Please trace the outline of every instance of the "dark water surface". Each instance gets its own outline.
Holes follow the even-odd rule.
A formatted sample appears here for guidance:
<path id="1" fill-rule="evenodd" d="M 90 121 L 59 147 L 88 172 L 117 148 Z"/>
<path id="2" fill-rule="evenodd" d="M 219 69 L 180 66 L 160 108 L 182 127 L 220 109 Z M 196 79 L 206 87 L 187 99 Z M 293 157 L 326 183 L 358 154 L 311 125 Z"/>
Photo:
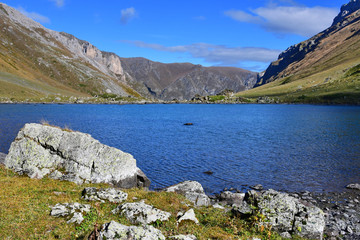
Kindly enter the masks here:
<path id="1" fill-rule="evenodd" d="M 209 193 L 217 192 L 226 187 L 244 188 L 248 185 L 262 184 L 266 188 L 293 191 L 343 191 L 346 184 L 360 181 L 360 108 L 348 106 L 279 105 L 60 105 L 22 104 L 16 105 L 0 104 L 0 152 L 7 153 L 10 145 L 19 130 L 25 123 L 45 120 L 55 125 L 66 126 L 74 130 L 89 133 L 101 142 L 132 154 L 137 160 L 138 165 L 152 181 L 152 188 L 160 188 L 185 180 L 198 180 Z M 208 175 L 202 173 L 209 170 L 215 173 Z M 194 126 L 183 126 L 188 122 L 194 123 Z"/>

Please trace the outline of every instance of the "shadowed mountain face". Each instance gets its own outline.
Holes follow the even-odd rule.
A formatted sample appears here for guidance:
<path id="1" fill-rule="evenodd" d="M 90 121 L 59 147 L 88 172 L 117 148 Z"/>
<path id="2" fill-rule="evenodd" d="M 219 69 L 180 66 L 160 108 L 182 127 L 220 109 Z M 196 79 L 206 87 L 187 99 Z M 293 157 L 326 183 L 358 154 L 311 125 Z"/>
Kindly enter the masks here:
<path id="1" fill-rule="evenodd" d="M 144 88 L 140 91 L 144 93 L 148 92 L 147 97 L 157 98 L 167 100 L 177 99 L 184 100 L 190 99 L 198 94 L 203 96 L 214 95 L 226 89 L 230 89 L 234 91 L 241 91 L 251 89 L 257 80 L 257 74 L 253 72 L 248 71 L 237 68 L 225 67 L 204 67 L 200 65 L 195 65 L 188 63 L 180 63 L 166 64 L 155 62 L 142 58 L 121 58 L 121 60 L 124 71 L 128 73 L 130 77 Z"/>
<path id="2" fill-rule="evenodd" d="M 86 96 L 112 93 L 121 96 L 130 96 L 171 100 L 175 98 L 180 100 L 191 99 L 195 94 L 206 95 L 216 94 L 226 89 L 230 89 L 234 91 L 240 91 L 252 88 L 257 79 L 257 74 L 252 72 L 237 68 L 212 67 L 208 68 L 188 63 L 181 63 L 165 64 L 142 58 L 122 58 L 113 53 L 105 52 L 99 50 L 89 42 L 78 39 L 74 36 L 63 32 L 58 32 L 47 29 L 38 23 L 26 17 L 16 10 L 0 2 L 0 96 L 9 96 L 16 95 L 20 92 L 30 97 L 51 94 L 57 94 L 71 96 Z"/>
<path id="3" fill-rule="evenodd" d="M 332 25 L 324 31 L 305 41 L 290 47 L 279 55 L 278 60 L 270 64 L 270 65 L 264 73 L 262 77 L 260 77 L 256 85 L 259 86 L 279 79 L 296 75 L 311 75 L 324 70 L 326 68 L 340 64 L 358 57 L 356 50 L 360 48 L 359 39 L 360 41 L 360 0 L 352 0 L 347 4 L 343 5 L 339 14 L 334 20 Z"/>

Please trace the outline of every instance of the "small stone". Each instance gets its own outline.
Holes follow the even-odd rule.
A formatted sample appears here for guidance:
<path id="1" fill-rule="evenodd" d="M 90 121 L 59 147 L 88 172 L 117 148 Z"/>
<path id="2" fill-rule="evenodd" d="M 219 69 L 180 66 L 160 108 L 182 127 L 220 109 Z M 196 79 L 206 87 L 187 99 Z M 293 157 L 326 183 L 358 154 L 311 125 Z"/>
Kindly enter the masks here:
<path id="1" fill-rule="evenodd" d="M 249 187 L 255 190 L 263 190 L 263 186 L 260 184 L 258 184 L 254 186 L 251 186 Z"/>
<path id="2" fill-rule="evenodd" d="M 105 202 L 105 200 L 115 203 L 119 203 L 126 200 L 128 196 L 128 194 L 119 190 L 113 188 L 109 188 L 103 189 L 104 188 L 98 189 L 94 187 L 86 187 L 82 192 L 82 197 L 86 200 L 98 201 Z"/>
<path id="3" fill-rule="evenodd" d="M 197 238 L 193 235 L 176 235 L 174 236 L 170 236 L 169 239 L 182 240 L 197 240 Z"/>
<path id="4" fill-rule="evenodd" d="M 346 231 L 351 234 L 353 234 L 353 228 L 352 230 L 351 226 L 348 225 L 346 228 Z"/>
<path id="5" fill-rule="evenodd" d="M 166 188 L 165 187 L 164 191 L 171 192 L 176 192 L 176 193 L 184 195 L 189 201 L 193 202 L 196 207 L 201 206 L 209 206 L 210 204 L 210 200 L 208 196 L 206 195 L 202 186 L 199 182 L 193 181 L 186 181 Z"/>
<path id="6" fill-rule="evenodd" d="M 213 172 L 209 170 L 202 173 L 209 175 L 212 175 L 213 173 Z"/>
<path id="7" fill-rule="evenodd" d="M 64 192 L 60 192 L 54 191 L 53 194 L 58 195 L 56 196 L 65 195 L 65 193 Z"/>
<path id="8" fill-rule="evenodd" d="M 292 237 L 290 233 L 288 232 L 284 232 L 279 235 L 283 238 L 290 239 L 292 238 Z"/>
<path id="9" fill-rule="evenodd" d="M 360 190 L 360 184 L 358 183 L 353 183 L 355 184 L 350 184 L 345 187 L 349 189 Z"/>
<path id="10" fill-rule="evenodd" d="M 71 219 L 66 223 L 75 223 L 80 224 L 84 219 L 82 213 L 86 213 L 90 212 L 91 208 L 91 206 L 90 205 L 77 203 L 73 203 L 65 203 L 61 204 L 59 203 L 52 207 L 51 210 L 50 215 L 56 217 L 66 217 Z"/>
<path id="11" fill-rule="evenodd" d="M 187 213 L 186 211 L 184 215 L 179 218 L 177 222 L 180 223 L 183 221 L 186 221 L 187 220 L 195 222 L 197 224 L 199 224 L 199 222 L 195 215 L 194 211 L 195 210 L 191 209 L 187 211 Z"/>
<path id="12" fill-rule="evenodd" d="M 217 203 L 213 205 L 213 208 L 221 209 L 225 209 L 225 207 L 221 206 L 221 205 Z"/>

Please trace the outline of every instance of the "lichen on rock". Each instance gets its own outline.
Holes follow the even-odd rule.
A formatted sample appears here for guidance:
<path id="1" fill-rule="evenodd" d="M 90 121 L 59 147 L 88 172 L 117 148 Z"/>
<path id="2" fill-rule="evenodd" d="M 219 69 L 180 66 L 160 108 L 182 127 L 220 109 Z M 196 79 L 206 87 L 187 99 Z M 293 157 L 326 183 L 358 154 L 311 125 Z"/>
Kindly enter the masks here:
<path id="1" fill-rule="evenodd" d="M 33 124 L 26 124 L 19 132 L 15 140 L 11 145 L 9 152 L 5 160 L 6 167 L 11 169 L 20 174 L 25 174 L 32 178 L 42 178 L 47 175 L 55 179 L 71 181 L 78 184 L 87 183 L 108 183 L 122 188 L 141 187 L 149 187 L 150 181 L 140 169 L 136 165 L 136 161 L 133 156 L 118 149 L 102 144 L 93 138 L 88 134 L 72 131 L 66 131 L 56 127 L 31 123 Z"/>
<path id="2" fill-rule="evenodd" d="M 144 240 L 165 240 L 165 236 L 161 233 L 161 231 L 153 227 L 154 226 L 147 225 L 136 227 L 138 226 L 126 226 L 114 221 L 110 221 L 112 222 L 107 223 L 102 226 L 103 230 L 100 233 L 100 239 L 115 240 L 127 240 L 131 239 Z"/>
<path id="3" fill-rule="evenodd" d="M 158 221 L 166 221 L 170 218 L 171 214 L 171 213 L 163 211 L 145 203 L 142 201 L 139 202 L 122 204 L 111 212 L 115 214 L 120 213 L 120 214 L 125 216 L 128 220 L 134 224 L 149 224 Z"/>

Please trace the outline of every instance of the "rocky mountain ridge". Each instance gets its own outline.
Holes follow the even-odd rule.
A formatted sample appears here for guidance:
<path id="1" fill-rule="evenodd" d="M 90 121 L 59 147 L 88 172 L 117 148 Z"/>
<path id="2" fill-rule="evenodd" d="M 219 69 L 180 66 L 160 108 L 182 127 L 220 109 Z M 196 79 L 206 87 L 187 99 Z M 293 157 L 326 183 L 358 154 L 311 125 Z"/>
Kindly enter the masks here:
<path id="1" fill-rule="evenodd" d="M 170 100 L 175 99 L 184 100 L 192 98 L 195 94 L 206 95 L 213 95 L 226 89 L 230 89 L 234 91 L 240 91 L 252 88 L 257 79 L 257 74 L 243 69 L 216 67 L 209 68 L 187 63 L 179 63 L 167 64 L 155 62 L 142 58 L 122 58 L 113 53 L 102 51 L 87 41 L 81 40 L 70 34 L 63 32 L 57 32 L 46 28 L 5 4 L 0 3 L 1 28 L 0 59 L 0 71 L 24 78 L 44 85 L 43 89 L 32 87 L 33 91 L 49 93 L 45 90 L 51 87 L 60 88 L 68 94 L 83 94 L 87 95 L 114 94 L 121 96 L 130 96 Z M 8 81 L 11 86 L 20 84 Z M 26 87 L 23 91 L 29 91 Z"/>
<path id="2" fill-rule="evenodd" d="M 257 87 L 275 80 L 303 72 L 317 64 L 318 65 L 323 64 L 327 59 L 333 50 L 337 48 L 347 47 L 350 43 L 351 37 L 357 37 L 359 29 L 360 11 L 360 0 L 352 0 L 347 4 L 343 5 L 339 14 L 335 18 L 332 25 L 327 29 L 307 40 L 292 46 L 287 49 L 279 55 L 278 60 L 272 62 L 261 77 L 260 76 L 255 86 Z"/>

